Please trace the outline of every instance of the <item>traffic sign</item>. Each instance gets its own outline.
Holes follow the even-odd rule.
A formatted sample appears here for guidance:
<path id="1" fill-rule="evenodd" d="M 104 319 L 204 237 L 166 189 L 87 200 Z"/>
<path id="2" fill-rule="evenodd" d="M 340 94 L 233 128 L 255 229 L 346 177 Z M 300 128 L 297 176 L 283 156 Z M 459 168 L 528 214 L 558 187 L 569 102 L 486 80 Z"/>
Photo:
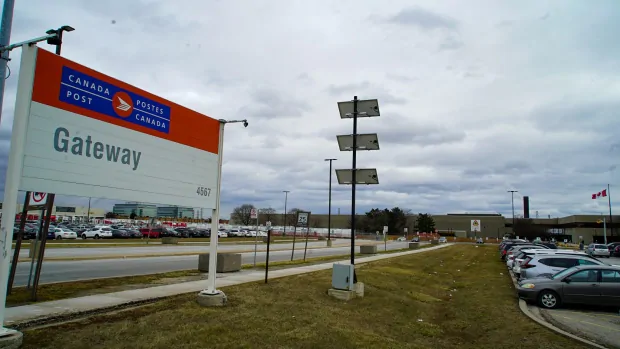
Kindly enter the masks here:
<path id="1" fill-rule="evenodd" d="M 297 223 L 298 226 L 307 226 L 309 218 L 309 212 L 298 212 Z"/>
<path id="2" fill-rule="evenodd" d="M 258 217 L 257 209 L 253 208 L 252 207 L 250 214 L 250 218 L 253 219 L 257 219 Z"/>
<path id="3" fill-rule="evenodd" d="M 36 204 L 39 204 L 43 202 L 43 201 L 46 197 L 46 193 L 40 192 L 33 192 L 31 195 L 31 201 Z"/>
<path id="4" fill-rule="evenodd" d="M 267 227 L 271 227 L 271 221 L 267 221 L 266 224 Z"/>
<path id="5" fill-rule="evenodd" d="M 384 226 L 383 229 L 383 234 L 386 234 L 388 231 L 388 226 Z"/>

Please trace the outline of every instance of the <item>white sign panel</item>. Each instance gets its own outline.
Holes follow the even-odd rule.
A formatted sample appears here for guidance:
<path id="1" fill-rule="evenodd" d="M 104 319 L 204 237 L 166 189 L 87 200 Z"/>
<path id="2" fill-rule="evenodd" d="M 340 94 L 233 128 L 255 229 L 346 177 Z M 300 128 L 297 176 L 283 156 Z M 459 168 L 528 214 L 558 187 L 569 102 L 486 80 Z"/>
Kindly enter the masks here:
<path id="1" fill-rule="evenodd" d="M 30 204 L 33 205 L 37 205 L 45 203 L 45 200 L 47 196 L 46 193 L 42 192 L 32 192 L 31 195 L 30 200 Z"/>
<path id="2" fill-rule="evenodd" d="M 249 218 L 253 219 L 257 219 L 258 215 L 257 216 L 257 211 L 254 207 L 253 209 L 251 209 L 250 215 L 251 217 Z"/>
<path id="3" fill-rule="evenodd" d="M 307 212 L 299 212 L 298 215 L 298 219 L 297 224 L 303 226 L 307 225 L 308 223 L 308 219 L 309 213 Z"/>
<path id="4" fill-rule="evenodd" d="M 388 231 L 388 226 L 384 226 L 383 229 L 383 234 L 386 234 Z"/>
<path id="5" fill-rule="evenodd" d="M 471 220 L 471 232 L 480 232 L 481 230 L 481 221 L 479 220 Z"/>
<path id="6" fill-rule="evenodd" d="M 267 221 L 265 225 L 267 226 L 265 227 L 271 227 L 271 221 Z"/>
<path id="7" fill-rule="evenodd" d="M 17 97 L 30 101 L 23 115 L 14 116 L 26 119 L 25 141 L 21 144 L 23 151 L 19 165 L 22 169 L 19 189 L 59 194 L 206 208 L 216 208 L 218 172 L 219 121 L 197 113 L 41 49 L 31 47 L 23 50 L 22 71 L 34 70 L 34 77 L 30 74 L 20 75 L 20 84 L 30 85 L 31 95 L 22 93 Z"/>

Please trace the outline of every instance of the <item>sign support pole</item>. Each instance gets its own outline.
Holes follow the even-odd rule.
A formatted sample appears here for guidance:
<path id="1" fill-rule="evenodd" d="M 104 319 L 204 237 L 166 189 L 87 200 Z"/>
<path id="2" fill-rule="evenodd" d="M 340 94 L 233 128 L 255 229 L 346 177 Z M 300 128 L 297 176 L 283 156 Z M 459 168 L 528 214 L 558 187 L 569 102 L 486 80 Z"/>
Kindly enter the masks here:
<path id="1" fill-rule="evenodd" d="M 9 275 L 9 279 L 7 289 L 7 295 L 11 294 L 18 261 L 24 234 L 25 224 L 27 219 L 28 207 L 30 204 L 30 200 L 31 192 L 27 191 L 25 195 L 24 204 L 21 215 L 20 219 L 20 223 L 18 235 L 12 261 Z"/>
<path id="2" fill-rule="evenodd" d="M 291 261 L 295 260 L 294 259 L 295 247 L 296 235 L 297 223 L 296 223 L 294 228 L 293 237 L 292 250 L 291 257 Z"/>
<path id="3" fill-rule="evenodd" d="M 211 234 L 210 238 L 209 255 L 209 265 L 207 289 L 201 292 L 201 294 L 212 295 L 224 293 L 216 289 L 216 274 L 218 235 L 219 225 L 220 203 L 221 180 L 223 157 L 224 131 L 224 127 L 226 123 L 224 120 L 220 120 L 219 140 L 218 151 L 218 179 L 216 191 L 216 202 L 215 204 L 216 208 L 212 210 Z"/>
<path id="4" fill-rule="evenodd" d="M 272 228 L 268 227 L 267 238 L 268 238 L 267 245 L 265 271 L 265 284 L 269 283 L 268 282 L 268 277 L 269 261 L 270 247 L 271 233 L 271 229 Z"/>
<path id="5" fill-rule="evenodd" d="M 254 267 L 256 267 L 257 254 L 257 250 L 258 236 L 259 232 L 258 229 L 259 225 L 258 210 L 256 210 L 256 223 L 255 240 L 254 259 Z"/>
<path id="6" fill-rule="evenodd" d="M 23 165 L 24 154 L 28 121 L 29 117 L 36 59 L 36 46 L 23 45 L 17 89 L 17 98 L 15 106 L 13 125 L 11 137 L 11 144 L 5 180 L 3 205 L 2 212 L 5 219 L 0 222 L 0 236 L 2 240 L 2 263 L 0 263 L 0 326 L 3 326 L 6 313 L 5 308 L 8 282 L 12 235 L 17 207 L 18 191 Z M 0 336 L 12 335 L 16 331 L 1 327 Z"/>
<path id="7" fill-rule="evenodd" d="M 47 194 L 45 215 L 43 219 L 44 219 L 44 230 L 41 236 L 41 245 L 39 248 L 38 255 L 33 284 L 32 293 L 32 301 L 37 301 L 37 290 L 39 282 L 42 265 L 44 261 L 44 257 L 45 249 L 47 238 L 47 233 L 49 228 L 51 217 L 55 196 L 55 194 Z"/>
<path id="8" fill-rule="evenodd" d="M 304 259 L 303 257 L 304 263 L 306 260 L 307 250 L 308 246 L 309 230 L 310 230 L 309 225 L 310 224 L 307 224 L 306 233 L 305 242 L 304 255 Z"/>

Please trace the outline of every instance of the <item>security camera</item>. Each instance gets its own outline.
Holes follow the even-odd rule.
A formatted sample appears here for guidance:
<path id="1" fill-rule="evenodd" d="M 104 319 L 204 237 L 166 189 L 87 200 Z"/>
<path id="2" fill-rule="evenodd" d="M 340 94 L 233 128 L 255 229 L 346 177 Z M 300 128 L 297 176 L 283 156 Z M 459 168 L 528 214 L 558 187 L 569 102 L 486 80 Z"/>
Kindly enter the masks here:
<path id="1" fill-rule="evenodd" d="M 248 127 L 248 123 L 247 120 L 243 122 L 244 127 L 248 128 L 246 127 Z"/>

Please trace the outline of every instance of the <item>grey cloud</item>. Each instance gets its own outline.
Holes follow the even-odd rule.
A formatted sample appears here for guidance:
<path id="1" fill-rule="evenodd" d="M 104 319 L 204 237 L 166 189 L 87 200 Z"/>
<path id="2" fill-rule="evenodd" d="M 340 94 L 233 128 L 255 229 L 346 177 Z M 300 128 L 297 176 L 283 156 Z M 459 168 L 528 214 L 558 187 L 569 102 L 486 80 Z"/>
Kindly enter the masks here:
<path id="1" fill-rule="evenodd" d="M 408 76 L 399 74 L 387 73 L 385 78 L 395 81 L 403 83 L 410 83 L 420 79 L 419 78 L 413 77 Z"/>
<path id="2" fill-rule="evenodd" d="M 243 118 L 250 117 L 265 119 L 295 117 L 299 117 L 304 114 L 312 111 L 310 104 L 302 100 L 294 98 L 271 88 L 258 88 L 251 92 L 251 102 L 241 107 L 238 112 Z"/>
<path id="3" fill-rule="evenodd" d="M 458 23 L 455 19 L 439 14 L 430 11 L 419 7 L 412 8 L 404 9 L 387 19 L 387 22 L 397 24 L 414 26 L 420 29 L 426 30 L 443 29 L 454 30 L 458 28 Z"/>
<path id="4" fill-rule="evenodd" d="M 460 40 L 456 38 L 453 36 L 448 36 L 443 40 L 439 46 L 439 51 L 447 51 L 456 50 L 464 46 L 464 43 Z"/>
<path id="5" fill-rule="evenodd" d="M 352 98 L 353 95 L 357 95 L 361 99 L 374 98 L 378 99 L 381 108 L 385 109 L 385 106 L 390 104 L 399 105 L 407 104 L 407 99 L 393 95 L 381 85 L 369 83 L 367 80 L 359 83 L 353 83 L 338 85 L 330 84 L 327 89 L 328 93 L 338 98 Z"/>

